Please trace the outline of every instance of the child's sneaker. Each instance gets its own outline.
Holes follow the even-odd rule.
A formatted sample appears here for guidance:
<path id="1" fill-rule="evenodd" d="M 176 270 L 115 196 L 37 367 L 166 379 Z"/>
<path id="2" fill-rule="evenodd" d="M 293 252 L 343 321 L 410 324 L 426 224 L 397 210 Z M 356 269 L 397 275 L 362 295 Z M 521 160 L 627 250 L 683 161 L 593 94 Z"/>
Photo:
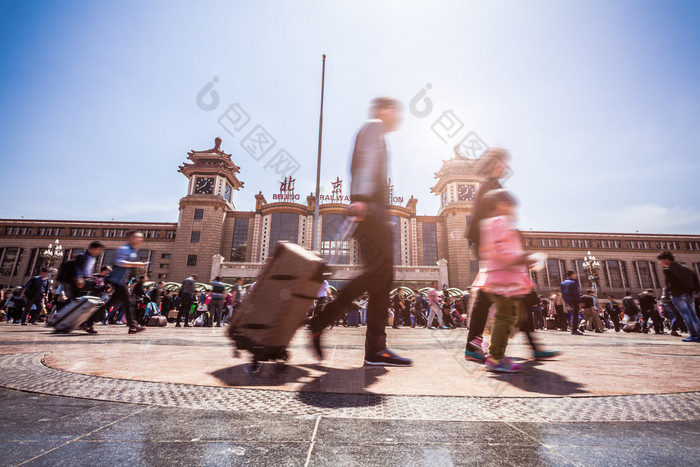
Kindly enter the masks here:
<path id="1" fill-rule="evenodd" d="M 483 348 L 483 341 L 481 337 L 477 337 L 470 341 L 465 350 L 465 359 L 481 362 L 485 361 L 486 357 Z"/>
<path id="2" fill-rule="evenodd" d="M 472 351 L 467 349 L 466 351 L 465 349 L 465 359 L 471 360 L 474 361 L 481 362 L 485 361 L 486 358 L 484 354 L 480 352 L 476 351 Z"/>
<path id="3" fill-rule="evenodd" d="M 491 356 L 486 356 L 486 369 L 487 371 L 507 373 L 513 373 L 521 371 L 521 366 L 513 362 L 511 358 L 507 357 L 502 357 L 499 362 L 495 362 Z"/>

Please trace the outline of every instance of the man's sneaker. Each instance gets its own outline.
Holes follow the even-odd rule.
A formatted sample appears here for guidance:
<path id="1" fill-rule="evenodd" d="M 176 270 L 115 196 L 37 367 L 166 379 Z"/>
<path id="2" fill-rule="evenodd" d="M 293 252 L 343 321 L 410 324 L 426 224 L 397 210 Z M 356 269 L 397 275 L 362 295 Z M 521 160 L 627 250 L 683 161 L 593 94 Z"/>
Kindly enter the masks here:
<path id="1" fill-rule="evenodd" d="M 452 329 L 448 326 L 443 326 L 439 329 Z"/>
<path id="2" fill-rule="evenodd" d="M 581 336 L 583 335 L 583 333 L 575 330 L 571 332 L 572 335 L 576 335 Z"/>
<path id="3" fill-rule="evenodd" d="M 681 335 L 676 331 L 671 331 L 671 336 L 673 336 L 680 337 Z"/>
<path id="4" fill-rule="evenodd" d="M 385 349 L 374 354 L 373 355 L 365 356 L 364 363 L 365 365 L 374 366 L 397 366 L 406 367 L 412 365 L 412 361 L 409 359 L 401 357 L 389 350 Z"/>
<path id="5" fill-rule="evenodd" d="M 182 327 L 181 323 L 177 323 L 176 322 L 175 327 Z"/>
<path id="6" fill-rule="evenodd" d="M 690 342 L 700 343 L 700 337 L 696 337 Z"/>
<path id="7" fill-rule="evenodd" d="M 133 334 L 147 330 L 146 329 L 146 327 L 140 325 L 136 325 L 131 327 L 130 327 L 128 331 L 128 334 Z"/>
<path id="8" fill-rule="evenodd" d="M 486 370 L 491 372 L 512 373 L 519 372 L 521 369 L 520 365 L 513 362 L 511 358 L 507 357 L 502 357 L 499 362 L 495 362 L 491 356 L 486 357 Z"/>
<path id="9" fill-rule="evenodd" d="M 698 342 L 699 340 L 700 339 L 692 336 L 690 336 L 681 340 L 684 342 Z"/>
<path id="10" fill-rule="evenodd" d="M 94 328 L 92 325 L 89 325 L 85 323 L 84 323 L 79 326 L 79 328 L 83 330 L 89 334 L 96 334 L 98 333 Z"/>
<path id="11" fill-rule="evenodd" d="M 540 350 L 534 352 L 534 356 L 536 360 L 545 360 L 557 357 L 561 353 L 560 351 L 552 350 Z"/>

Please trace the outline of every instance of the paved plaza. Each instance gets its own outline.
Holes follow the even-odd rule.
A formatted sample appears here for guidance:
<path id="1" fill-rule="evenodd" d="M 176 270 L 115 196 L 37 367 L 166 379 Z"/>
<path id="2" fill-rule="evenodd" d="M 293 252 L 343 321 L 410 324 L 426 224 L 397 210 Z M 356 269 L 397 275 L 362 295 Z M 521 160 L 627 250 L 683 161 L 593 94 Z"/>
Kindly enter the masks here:
<path id="1" fill-rule="evenodd" d="M 510 353 L 522 361 L 525 371 L 515 375 L 486 374 L 482 365 L 462 359 L 465 330 L 388 329 L 391 346 L 416 362 L 412 368 L 366 368 L 361 366 L 364 328 L 335 328 L 326 334 L 326 361 L 317 363 L 307 348 L 305 332 L 300 331 L 290 347 L 291 359 L 287 365 L 266 364 L 258 374 L 250 374 L 247 354 L 234 358 L 233 348 L 221 328 L 151 328 L 142 334 L 129 336 L 122 326 L 100 326 L 96 337 L 77 332 L 66 335 L 54 334 L 46 327 L 0 325 L 0 379 L 5 448 L 0 465 L 277 465 L 666 465 L 697 464 L 700 459 L 700 374 L 696 371 L 700 347 L 675 337 L 607 332 L 576 337 L 558 331 L 537 331 L 535 335 L 544 346 L 564 351 L 560 358 L 547 362 L 534 362 L 521 334 L 512 339 Z"/>

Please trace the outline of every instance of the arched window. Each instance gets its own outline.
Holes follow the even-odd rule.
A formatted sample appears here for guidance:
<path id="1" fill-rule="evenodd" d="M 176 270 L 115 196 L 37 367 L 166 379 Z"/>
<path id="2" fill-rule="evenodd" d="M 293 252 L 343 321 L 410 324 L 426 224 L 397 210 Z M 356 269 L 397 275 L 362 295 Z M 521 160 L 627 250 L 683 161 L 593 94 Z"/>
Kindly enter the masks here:
<path id="1" fill-rule="evenodd" d="M 617 288 L 630 288 L 631 286 L 628 276 L 625 262 L 616 260 L 606 260 L 604 263 L 605 278 L 610 287 Z"/>
<path id="2" fill-rule="evenodd" d="M 642 289 L 654 288 L 658 288 L 659 284 L 658 275 L 656 270 L 655 263 L 648 261 L 637 261 L 633 263 L 636 270 L 638 288 L 644 288 Z"/>
<path id="3" fill-rule="evenodd" d="M 547 283 L 548 287 L 552 288 L 556 288 L 560 287 L 561 282 L 563 282 L 566 271 L 566 267 L 564 261 L 552 258 L 548 258 L 546 262 L 546 273 Z"/>
<path id="4" fill-rule="evenodd" d="M 438 258 L 437 247 L 437 238 L 436 223 L 426 223 L 422 223 L 423 256 L 423 265 L 436 266 Z"/>
<path id="5" fill-rule="evenodd" d="M 269 255 L 273 255 L 277 244 L 281 241 L 289 241 L 294 243 L 298 243 L 299 218 L 298 214 L 283 212 L 279 212 L 271 214 L 270 242 Z"/>
<path id="6" fill-rule="evenodd" d="M 324 260 L 328 261 L 334 258 L 335 264 L 349 264 L 350 260 L 350 243 L 349 239 L 340 242 L 341 229 L 346 216 L 343 214 L 327 214 L 322 216 L 321 250 L 321 254 Z"/>
<path id="7" fill-rule="evenodd" d="M 231 261 L 236 262 L 244 262 L 246 257 L 249 225 L 249 218 L 235 218 L 231 256 Z"/>

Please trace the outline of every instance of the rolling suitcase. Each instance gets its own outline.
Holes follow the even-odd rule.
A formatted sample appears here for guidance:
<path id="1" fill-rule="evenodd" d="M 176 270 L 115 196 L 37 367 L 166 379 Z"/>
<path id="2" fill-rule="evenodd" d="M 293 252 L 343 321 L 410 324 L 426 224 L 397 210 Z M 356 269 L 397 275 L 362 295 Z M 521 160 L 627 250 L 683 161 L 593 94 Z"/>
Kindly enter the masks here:
<path id="1" fill-rule="evenodd" d="M 549 318 L 546 318 L 546 329 L 548 330 L 552 330 L 556 329 L 556 319 L 551 317 L 547 317 Z"/>
<path id="2" fill-rule="evenodd" d="M 351 304 L 347 312 L 346 317 L 346 323 L 348 327 L 358 327 L 360 324 L 360 311 L 356 304 Z"/>
<path id="3" fill-rule="evenodd" d="M 238 349 L 246 350 L 252 353 L 255 364 L 259 367 L 258 362 L 270 360 L 288 360 L 286 348 L 296 331 L 301 325 L 319 291 L 327 269 L 323 260 L 317 253 L 311 252 L 296 244 L 285 242 L 280 242 L 273 257 L 268 262 L 249 293 L 231 320 L 228 332 Z"/>
<path id="4" fill-rule="evenodd" d="M 47 323 L 49 327 L 54 327 L 57 332 L 69 332 L 76 329 L 92 315 L 104 302 L 100 301 L 98 297 L 84 296 L 76 299 L 52 315 Z"/>

